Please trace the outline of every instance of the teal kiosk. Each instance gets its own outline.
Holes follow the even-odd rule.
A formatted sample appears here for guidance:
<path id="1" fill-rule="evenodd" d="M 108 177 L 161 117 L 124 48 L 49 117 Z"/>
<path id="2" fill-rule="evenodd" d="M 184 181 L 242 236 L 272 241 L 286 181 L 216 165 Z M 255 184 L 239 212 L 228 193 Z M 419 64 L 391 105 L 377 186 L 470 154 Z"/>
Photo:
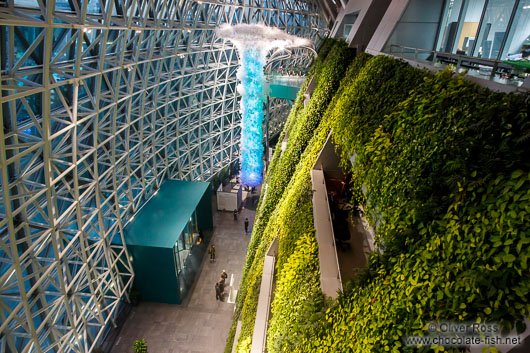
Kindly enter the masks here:
<path id="1" fill-rule="evenodd" d="M 207 248 L 213 228 L 211 190 L 209 183 L 174 180 L 166 180 L 162 185 L 157 194 L 150 199 L 140 210 L 125 228 L 124 232 L 125 240 L 135 274 L 134 287 L 140 291 L 141 300 L 177 304 L 182 302 L 194 281 Z"/>

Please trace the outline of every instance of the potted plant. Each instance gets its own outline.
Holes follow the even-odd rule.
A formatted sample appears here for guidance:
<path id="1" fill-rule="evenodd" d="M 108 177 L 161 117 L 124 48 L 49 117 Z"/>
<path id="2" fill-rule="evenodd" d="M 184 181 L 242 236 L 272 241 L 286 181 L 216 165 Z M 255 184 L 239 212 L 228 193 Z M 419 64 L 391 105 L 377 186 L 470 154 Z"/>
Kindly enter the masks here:
<path id="1" fill-rule="evenodd" d="M 134 343 L 134 353 L 147 353 L 147 345 L 145 340 L 143 339 L 139 339 L 141 340 L 136 340 Z"/>

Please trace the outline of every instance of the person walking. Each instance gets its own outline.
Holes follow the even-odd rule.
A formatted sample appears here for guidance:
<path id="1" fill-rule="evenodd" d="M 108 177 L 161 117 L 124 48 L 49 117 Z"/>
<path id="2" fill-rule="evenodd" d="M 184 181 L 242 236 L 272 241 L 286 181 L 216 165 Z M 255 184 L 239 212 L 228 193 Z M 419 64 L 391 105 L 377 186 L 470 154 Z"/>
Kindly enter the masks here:
<path id="1" fill-rule="evenodd" d="M 215 246 L 212 244 L 208 252 L 210 256 L 210 262 L 215 262 Z"/>
<path id="2" fill-rule="evenodd" d="M 226 280 L 228 276 L 225 270 L 222 270 L 221 277 L 222 278 Z"/>
<path id="3" fill-rule="evenodd" d="M 216 282 L 215 287 L 216 296 L 216 300 L 221 300 L 221 294 L 219 282 Z"/>
<path id="4" fill-rule="evenodd" d="M 225 280 L 222 276 L 219 280 L 218 284 L 220 295 L 220 300 L 223 301 L 224 293 Z"/>
<path id="5" fill-rule="evenodd" d="M 238 213 L 237 209 L 234 209 L 233 213 L 234 219 L 234 221 L 237 221 L 238 217 Z"/>
<path id="6" fill-rule="evenodd" d="M 245 232 L 248 233 L 248 230 L 249 222 L 248 218 L 246 218 L 244 224 L 245 228 Z"/>

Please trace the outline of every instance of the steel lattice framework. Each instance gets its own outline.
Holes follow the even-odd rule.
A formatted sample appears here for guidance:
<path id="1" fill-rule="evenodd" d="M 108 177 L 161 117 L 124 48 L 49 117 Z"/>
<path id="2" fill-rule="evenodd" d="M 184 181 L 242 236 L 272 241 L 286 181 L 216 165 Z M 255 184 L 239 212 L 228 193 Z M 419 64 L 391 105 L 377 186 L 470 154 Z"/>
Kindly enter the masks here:
<path id="1" fill-rule="evenodd" d="M 261 23 L 282 28 L 292 34 L 316 39 L 326 25 L 315 1 L 236 0 L 232 1 L 145 0 L 0 0 L 1 95 L 0 144 L 0 352 L 90 352 L 98 345 L 128 294 L 133 278 L 132 270 L 123 240 L 123 228 L 139 208 L 158 188 L 165 178 L 207 180 L 237 158 L 240 133 L 236 84 L 237 52 L 231 45 L 216 38 L 213 30 L 221 23 Z"/>
<path id="2" fill-rule="evenodd" d="M 292 106 L 290 102 L 284 99 L 276 98 L 271 98 L 270 100 L 269 115 L 270 113 L 269 128 L 269 135 L 271 137 L 280 133 L 284 125 Z"/>

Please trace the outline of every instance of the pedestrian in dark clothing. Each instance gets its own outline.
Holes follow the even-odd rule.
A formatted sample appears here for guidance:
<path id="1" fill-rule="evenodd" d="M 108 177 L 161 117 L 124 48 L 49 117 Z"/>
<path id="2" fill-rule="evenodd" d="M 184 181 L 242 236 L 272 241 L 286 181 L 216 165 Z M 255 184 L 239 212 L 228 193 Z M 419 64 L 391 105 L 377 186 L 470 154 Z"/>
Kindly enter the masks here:
<path id="1" fill-rule="evenodd" d="M 233 213 L 234 219 L 234 221 L 237 221 L 238 213 L 237 209 L 234 209 Z"/>
<path id="2" fill-rule="evenodd" d="M 215 262 L 215 248 L 213 244 L 212 244 L 208 252 L 210 256 L 210 262 Z"/>
<path id="3" fill-rule="evenodd" d="M 218 281 L 215 285 L 216 299 L 217 300 L 222 300 L 221 298 L 221 294 L 219 282 Z"/>
<path id="4" fill-rule="evenodd" d="M 225 270 L 223 270 L 221 274 L 221 278 L 226 279 L 227 279 L 228 276 Z"/>
<path id="5" fill-rule="evenodd" d="M 245 232 L 248 233 L 248 230 L 249 222 L 248 218 L 246 218 L 244 224 L 245 228 Z"/>
<path id="6" fill-rule="evenodd" d="M 224 278 L 221 277 L 218 283 L 219 285 L 220 297 L 221 299 L 220 298 L 221 302 L 224 295 L 224 288 L 225 282 Z"/>

